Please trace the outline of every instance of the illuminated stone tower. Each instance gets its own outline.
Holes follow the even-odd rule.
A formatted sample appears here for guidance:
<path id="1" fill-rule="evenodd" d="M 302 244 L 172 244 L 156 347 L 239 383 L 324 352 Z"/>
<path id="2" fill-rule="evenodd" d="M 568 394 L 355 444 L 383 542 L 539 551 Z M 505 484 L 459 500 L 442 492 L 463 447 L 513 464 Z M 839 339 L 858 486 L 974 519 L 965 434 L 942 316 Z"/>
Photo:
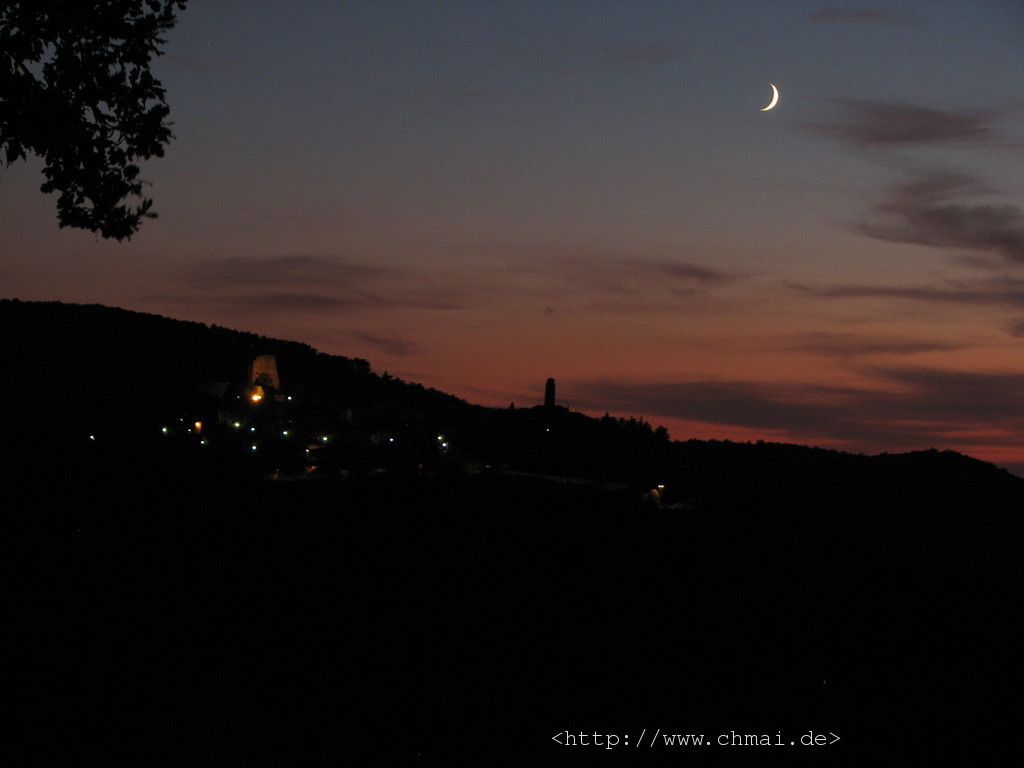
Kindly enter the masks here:
<path id="1" fill-rule="evenodd" d="M 249 367 L 249 382 L 245 391 L 246 398 L 254 405 L 264 402 L 268 396 L 272 396 L 274 400 L 280 402 L 284 400 L 284 396 L 280 391 L 280 384 L 276 364 L 276 359 L 274 355 L 260 355 L 253 360 Z"/>
<path id="2" fill-rule="evenodd" d="M 545 391 L 544 404 L 546 408 L 553 408 L 555 405 L 555 382 L 554 378 L 548 378 L 546 382 Z"/>
<path id="3" fill-rule="evenodd" d="M 280 390 L 280 385 L 276 363 L 276 359 L 274 355 L 265 354 L 259 356 L 254 359 L 250 366 L 249 375 L 249 384 L 255 386 L 259 386 L 275 390 Z"/>

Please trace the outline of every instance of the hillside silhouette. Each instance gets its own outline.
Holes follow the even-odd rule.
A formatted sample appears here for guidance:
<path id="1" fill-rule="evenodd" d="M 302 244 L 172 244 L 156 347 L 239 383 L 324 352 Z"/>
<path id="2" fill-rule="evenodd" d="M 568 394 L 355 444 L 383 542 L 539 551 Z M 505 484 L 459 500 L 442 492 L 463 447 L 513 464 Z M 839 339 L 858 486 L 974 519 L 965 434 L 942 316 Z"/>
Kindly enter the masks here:
<path id="1" fill-rule="evenodd" d="M 287 413 L 277 413 L 276 420 L 306 430 L 310 438 L 332 429 L 344 434 L 349 458 L 375 435 L 401 436 L 407 466 L 440 464 L 435 435 L 442 434 L 451 446 L 446 464 L 478 464 L 559 478 L 625 485 L 643 491 L 662 485 L 661 502 L 706 507 L 750 502 L 778 506 L 863 503 L 896 509 L 964 509 L 981 501 L 990 508 L 1013 509 L 1024 491 L 1024 481 L 990 464 L 948 451 L 920 451 L 903 455 L 864 456 L 789 444 L 669 439 L 668 432 L 637 419 L 593 418 L 558 407 L 485 408 L 421 385 L 374 372 L 367 360 L 320 353 L 306 344 L 105 306 L 2 300 L 0 310 L 9 374 L 4 378 L 5 400 L 12 405 L 8 418 L 18 442 L 42 443 L 51 457 L 82 448 L 87 436 L 101 434 L 137 460 L 146 447 L 166 451 L 157 438 L 161 426 L 230 410 L 255 356 L 275 355 L 289 403 Z M 254 462 L 254 471 L 264 471 L 270 464 Z"/>
<path id="2" fill-rule="evenodd" d="M 107 307 L 3 301 L 0 308 L 6 353 L 8 523 L 13 535 L 17 722 L 42 764 L 73 754 L 151 765 L 375 765 L 814 764 L 856 765 L 934 755 L 975 757 L 1012 732 L 1015 714 L 1002 703 L 1019 691 L 1018 610 L 1024 481 L 988 463 L 945 450 L 867 457 L 797 445 L 682 440 L 635 419 L 592 418 L 557 407 L 486 408 L 372 371 L 368 361 L 320 354 L 306 345 Z M 838 734 L 841 741 L 829 747 L 701 747 L 703 752 L 563 748 L 550 739 L 558 732 L 638 733 L 659 728 L 678 733 Z M 198 411 L 327 436 L 326 450 L 269 438 L 254 452 L 230 419 L 195 434 L 187 426 Z M 261 353 L 277 356 L 282 400 L 265 413 L 241 395 L 250 362 Z"/>

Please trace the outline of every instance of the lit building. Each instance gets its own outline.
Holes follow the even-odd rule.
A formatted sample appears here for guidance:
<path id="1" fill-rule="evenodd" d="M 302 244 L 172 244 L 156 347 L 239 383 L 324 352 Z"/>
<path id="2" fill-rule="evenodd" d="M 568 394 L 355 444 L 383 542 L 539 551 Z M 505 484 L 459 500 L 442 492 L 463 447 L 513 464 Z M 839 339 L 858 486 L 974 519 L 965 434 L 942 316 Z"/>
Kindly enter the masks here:
<path id="1" fill-rule="evenodd" d="M 284 400 L 284 396 L 280 392 L 280 382 L 277 369 L 275 355 L 265 354 L 256 357 L 249 367 L 248 385 L 246 389 L 246 397 L 250 402 L 257 404 L 271 397 L 279 402 Z"/>
<path id="2" fill-rule="evenodd" d="M 250 365 L 249 370 L 249 384 L 277 390 L 281 389 L 276 363 L 276 357 L 273 355 L 265 354 L 256 357 Z"/>

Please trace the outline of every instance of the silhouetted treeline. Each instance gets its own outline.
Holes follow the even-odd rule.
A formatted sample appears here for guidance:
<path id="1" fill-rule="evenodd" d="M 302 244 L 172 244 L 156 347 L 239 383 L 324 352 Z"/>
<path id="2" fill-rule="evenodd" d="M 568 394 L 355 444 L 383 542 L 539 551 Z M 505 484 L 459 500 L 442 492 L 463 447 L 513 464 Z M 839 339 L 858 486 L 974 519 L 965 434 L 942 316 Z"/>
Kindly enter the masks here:
<path id="1" fill-rule="evenodd" d="M 245 384 L 250 362 L 260 354 L 275 354 L 285 390 L 302 394 L 310 406 L 325 411 L 345 407 L 367 407 L 397 401 L 416 407 L 437 408 L 460 402 L 454 397 L 373 373 L 367 360 L 319 353 L 308 345 L 224 328 L 98 305 L 0 300 L 0 326 L 3 330 L 3 348 L 8 375 L 3 378 L 3 392 L 19 425 L 30 432 L 35 424 L 69 435 L 128 424 L 150 424 L 204 406 L 204 388 L 212 384 Z"/>
<path id="2" fill-rule="evenodd" d="M 72 447 L 97 430 L 133 437 L 123 450 L 136 455 L 163 420 L 214 413 L 231 405 L 211 394 L 210 384 L 244 385 L 249 365 L 258 354 L 275 354 L 283 390 L 296 398 L 287 405 L 287 419 L 306 432 L 336 430 L 339 438 L 320 454 L 330 466 L 358 465 L 370 471 L 375 462 L 393 469 L 476 467 L 536 474 L 649 490 L 660 485 L 662 506 L 689 509 L 845 510 L 867 516 L 878 510 L 967 513 L 1023 508 L 1024 481 L 990 464 L 951 452 L 925 451 L 903 455 L 865 456 L 789 444 L 670 440 L 667 431 L 639 419 L 593 418 L 559 407 L 485 408 L 421 385 L 374 373 L 366 360 L 323 354 L 304 344 L 103 306 L 5 300 L 0 301 L 0 322 L 7 373 L 2 378 L 8 413 L 6 439 L 14 445 L 36 445 L 41 464 L 75 462 Z M 288 457 L 270 451 L 248 460 L 256 472 L 271 471 Z M 160 463 L 179 463 L 189 456 L 161 456 Z M 372 434 L 385 445 L 368 449 Z M 235 455 L 228 463 L 245 463 Z"/>

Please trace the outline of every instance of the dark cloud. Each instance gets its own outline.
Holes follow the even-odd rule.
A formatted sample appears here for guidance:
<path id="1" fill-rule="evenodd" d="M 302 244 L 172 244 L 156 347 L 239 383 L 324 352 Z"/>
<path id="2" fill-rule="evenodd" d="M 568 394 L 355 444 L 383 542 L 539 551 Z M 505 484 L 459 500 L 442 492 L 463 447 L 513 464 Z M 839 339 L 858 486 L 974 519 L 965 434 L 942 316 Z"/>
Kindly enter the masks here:
<path id="1" fill-rule="evenodd" d="M 808 123 L 807 127 L 819 134 L 863 148 L 875 146 L 896 146 L 945 143 L 995 143 L 997 139 L 990 125 L 1000 116 L 997 112 L 975 110 L 947 111 L 901 103 L 890 103 L 866 100 L 843 100 L 835 102 L 846 112 L 836 123 Z"/>
<path id="2" fill-rule="evenodd" d="M 904 386 L 903 400 L 910 411 L 901 418 L 917 418 L 938 422 L 950 420 L 964 428 L 1008 428 L 1015 424 L 1024 427 L 1024 414 L 1020 407 L 1021 395 L 1024 391 L 1024 373 L 990 373 L 940 370 L 925 368 L 880 368 L 876 371 L 883 379 Z M 893 413 L 892 417 L 899 417 L 899 413 Z"/>
<path id="3" fill-rule="evenodd" d="M 1024 309 L 1024 279 L 1001 275 L 992 278 L 974 281 L 948 281 L 944 287 L 928 286 L 905 286 L 838 285 L 816 287 L 792 282 L 786 283 L 789 288 L 809 296 L 831 299 L 882 298 L 916 301 L 928 303 L 1005 307 L 1017 310 Z M 908 342 L 905 353 L 910 354 L 919 351 L 939 351 L 957 349 L 956 345 L 935 345 L 934 349 L 928 348 L 916 348 L 914 342 Z M 1003 328 L 1010 336 L 1024 337 L 1024 320 L 1014 322 Z M 834 348 L 829 338 L 823 338 L 820 343 L 820 354 L 829 354 L 829 350 Z M 865 354 L 874 353 L 873 342 L 868 339 L 863 347 Z M 819 343 L 811 341 L 803 350 L 813 352 L 819 349 Z M 898 348 L 886 350 L 883 345 L 877 352 L 899 352 Z M 850 351 L 851 355 L 856 354 L 857 344 Z M 840 340 L 838 350 L 843 350 L 844 346 Z M 836 356 L 845 356 L 836 351 Z M 798 345 L 794 350 L 802 349 Z"/>
<path id="4" fill-rule="evenodd" d="M 847 285 L 816 287 L 791 282 L 786 284 L 792 289 L 814 297 L 843 299 L 854 298 L 887 298 L 935 303 L 1024 307 L 1024 282 L 1010 278 L 1002 278 L 997 280 L 967 282 L 949 282 L 946 287 L 920 286 L 893 286 Z"/>
<path id="5" fill-rule="evenodd" d="M 542 307 L 586 308 L 606 312 L 669 311 L 707 295 L 713 287 L 730 283 L 741 276 L 686 262 L 602 254 L 549 256 L 539 253 L 512 257 L 496 280 L 486 269 L 455 272 L 402 265 L 380 265 L 352 258 L 300 255 L 267 258 L 239 257 L 210 259 L 191 266 L 181 279 L 190 290 L 189 297 L 163 297 L 170 302 L 244 307 L 266 311 L 339 311 L 420 309 L 453 310 L 486 302 L 531 299 Z"/>
<path id="6" fill-rule="evenodd" d="M 369 309 L 416 309 L 453 310 L 462 308 L 461 304 L 424 295 L 402 294 L 396 291 L 391 294 L 350 289 L 343 291 L 335 290 L 335 294 L 285 292 L 263 292 L 211 297 L 210 302 L 241 306 L 260 311 L 313 311 Z"/>
<path id="7" fill-rule="evenodd" d="M 615 381 L 589 381 L 573 386 L 574 400 L 580 408 L 642 413 L 651 418 L 670 418 L 764 431 L 766 436 L 811 443 L 827 439 L 854 449 L 876 451 L 895 449 L 962 446 L 965 442 L 973 445 L 1018 446 L 1024 425 L 1020 402 L 1024 386 L 1024 374 L 958 372 L 919 368 L 880 368 L 869 371 L 877 380 L 877 386 L 860 388 L 786 383 L 696 381 L 669 383 L 642 383 Z"/>
<path id="8" fill-rule="evenodd" d="M 695 288 L 669 288 L 668 291 L 671 295 L 677 298 L 686 299 L 692 298 L 700 295 L 701 291 Z"/>
<path id="9" fill-rule="evenodd" d="M 963 349 L 965 345 L 961 344 L 905 339 L 887 339 L 847 334 L 809 333 L 786 349 L 791 351 L 806 352 L 818 355 L 843 359 L 876 355 L 892 355 L 907 356 L 922 353 Z"/>
<path id="10" fill-rule="evenodd" d="M 559 255 L 548 255 L 542 252 L 526 254 L 520 253 L 508 259 L 506 281 L 520 287 L 511 289 L 535 296 L 549 305 L 557 298 L 559 309 L 570 310 L 583 307 L 592 311 L 617 314 L 676 310 L 686 302 L 691 302 L 712 296 L 714 289 L 740 279 L 743 275 L 724 272 L 700 265 L 641 256 L 636 257 L 583 252 L 567 253 L 564 247 Z"/>
<path id="11" fill-rule="evenodd" d="M 352 335 L 355 339 L 375 347 L 386 353 L 396 356 L 409 356 L 415 354 L 419 348 L 415 343 L 396 338 L 384 337 L 362 332 L 357 332 Z"/>
<path id="12" fill-rule="evenodd" d="M 313 293 L 293 293 L 285 291 L 264 291 L 257 293 L 250 293 L 233 296 L 220 296 L 211 298 L 210 302 L 241 307 L 256 311 L 274 312 L 342 310 L 375 308 L 385 309 L 397 306 L 394 302 L 384 298 L 363 292 L 353 291 L 343 296 Z"/>
<path id="13" fill-rule="evenodd" d="M 914 179 L 891 187 L 885 199 L 874 207 L 870 218 L 856 227 L 862 234 L 885 241 L 916 244 L 939 248 L 958 249 L 997 256 L 1007 261 L 1024 264 L 1024 212 L 1018 206 L 968 203 L 964 196 L 988 192 L 976 177 L 940 172 L 919 172 Z"/>
<path id="14" fill-rule="evenodd" d="M 801 433 L 832 420 L 836 401 L 849 401 L 857 396 L 859 390 L 845 390 L 809 385 L 776 385 L 745 382 L 699 381 L 668 383 L 643 383 L 600 381 L 578 384 L 573 387 L 574 402 L 580 407 L 627 412 L 767 430 L 786 430 Z"/>
<path id="15" fill-rule="evenodd" d="M 704 288 L 730 282 L 739 278 L 738 274 L 732 274 L 699 265 L 682 262 L 665 261 L 644 257 L 595 256 L 575 255 L 552 257 L 520 264 L 521 269 L 608 294 L 629 294 L 653 290 L 688 290 L 696 286 Z"/>
<path id="16" fill-rule="evenodd" d="M 808 20 L 817 23 L 857 23 L 902 26 L 915 25 L 922 22 L 919 18 L 885 8 L 876 7 L 858 8 L 827 7 L 808 15 Z"/>
<path id="17" fill-rule="evenodd" d="M 647 260 L 636 260 L 632 262 L 619 260 L 627 264 L 631 263 L 636 268 L 663 274 L 671 278 L 685 280 L 707 285 L 727 282 L 736 278 L 738 276 L 725 273 L 705 267 L 685 263 L 665 262 L 658 262 Z"/>
<path id="18" fill-rule="evenodd" d="M 336 257 L 296 255 L 272 258 L 231 257 L 208 260 L 195 265 L 186 277 L 196 288 L 210 288 L 217 289 L 261 285 L 301 284 L 306 285 L 335 285 L 377 278 L 394 276 L 396 272 L 393 268 L 371 265 Z"/>
<path id="19" fill-rule="evenodd" d="M 203 302 L 240 306 L 267 311 L 306 311 L 410 308 L 448 310 L 462 308 L 464 297 L 461 291 L 446 286 L 442 277 L 422 275 L 410 269 L 374 265 L 343 258 L 299 255 L 273 258 L 235 257 L 208 260 L 195 265 L 185 275 L 185 284 L 204 293 Z"/>
<path id="20" fill-rule="evenodd" d="M 249 310 L 271 312 L 309 311 L 318 312 L 330 310 L 346 310 L 371 307 L 384 307 L 388 304 L 375 296 L 355 293 L 347 296 L 335 296 L 313 293 L 275 292 L 260 292 L 258 293 L 215 297 L 214 302 L 245 308 Z"/>
<path id="21" fill-rule="evenodd" d="M 1004 264 L 1000 261 L 986 256 L 975 254 L 968 254 L 953 257 L 953 262 L 972 269 L 980 269 L 990 271 L 996 271 L 1004 268 Z"/>

